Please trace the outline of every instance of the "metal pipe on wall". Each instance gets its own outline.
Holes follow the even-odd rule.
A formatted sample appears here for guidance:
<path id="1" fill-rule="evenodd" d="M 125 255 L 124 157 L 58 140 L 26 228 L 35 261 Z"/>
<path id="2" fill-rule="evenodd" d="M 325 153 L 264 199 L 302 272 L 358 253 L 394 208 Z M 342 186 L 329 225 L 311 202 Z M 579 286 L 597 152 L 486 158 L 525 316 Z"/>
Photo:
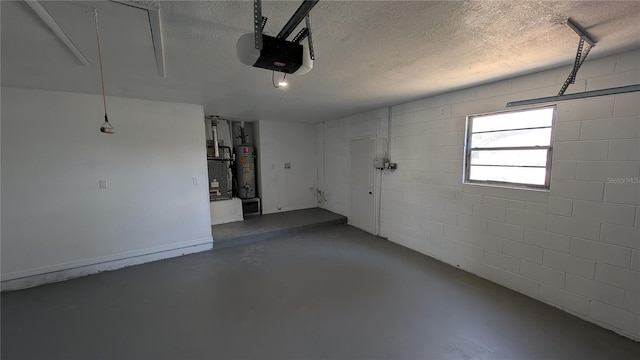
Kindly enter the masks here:
<path id="1" fill-rule="evenodd" d="M 213 139 L 214 149 L 214 155 L 215 157 L 219 157 L 219 148 L 218 141 L 217 126 L 212 126 Z"/>
<path id="2" fill-rule="evenodd" d="M 392 108 L 390 105 L 387 109 L 387 156 L 391 162 L 390 143 L 391 139 L 390 137 L 391 133 L 392 113 Z"/>
<path id="3" fill-rule="evenodd" d="M 384 170 L 379 170 L 379 182 L 377 195 L 378 195 L 377 207 L 376 226 L 376 235 L 381 237 L 381 200 L 384 175 Z M 390 143 L 391 139 L 390 136 L 391 134 L 392 108 L 390 105 L 387 109 L 387 127 L 386 150 L 386 155 L 390 162 L 391 160 Z"/>

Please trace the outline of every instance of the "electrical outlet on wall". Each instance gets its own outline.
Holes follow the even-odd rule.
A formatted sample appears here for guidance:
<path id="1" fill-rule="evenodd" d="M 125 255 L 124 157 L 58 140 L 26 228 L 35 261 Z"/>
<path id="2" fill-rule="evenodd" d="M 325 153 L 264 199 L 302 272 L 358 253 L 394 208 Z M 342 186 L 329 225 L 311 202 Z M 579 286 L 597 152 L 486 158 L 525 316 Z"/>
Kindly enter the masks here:
<path id="1" fill-rule="evenodd" d="M 291 167 L 291 163 L 284 163 L 284 169 L 290 169 Z"/>
<path id="2" fill-rule="evenodd" d="M 107 181 L 106 179 L 102 179 L 100 180 L 99 181 L 99 188 L 102 189 L 107 189 Z"/>

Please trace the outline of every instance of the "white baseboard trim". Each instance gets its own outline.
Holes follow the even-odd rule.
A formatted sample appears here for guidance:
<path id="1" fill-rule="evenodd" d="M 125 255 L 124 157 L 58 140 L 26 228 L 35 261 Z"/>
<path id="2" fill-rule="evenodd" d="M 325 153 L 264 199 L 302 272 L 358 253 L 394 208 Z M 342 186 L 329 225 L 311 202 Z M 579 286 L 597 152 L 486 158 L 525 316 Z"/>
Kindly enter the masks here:
<path id="1" fill-rule="evenodd" d="M 49 266 L 3 274 L 0 286 L 0 291 L 16 290 L 56 282 L 106 271 L 114 270 L 126 267 L 208 250 L 212 249 L 213 245 L 212 237 L 205 238 L 151 248 L 136 250 L 118 254 L 87 259 Z"/>

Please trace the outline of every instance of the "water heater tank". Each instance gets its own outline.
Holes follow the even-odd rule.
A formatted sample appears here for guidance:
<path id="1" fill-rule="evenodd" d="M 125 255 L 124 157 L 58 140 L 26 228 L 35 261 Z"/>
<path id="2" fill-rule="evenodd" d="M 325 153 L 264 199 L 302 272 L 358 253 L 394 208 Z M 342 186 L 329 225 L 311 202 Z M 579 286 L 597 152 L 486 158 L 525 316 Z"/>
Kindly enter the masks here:
<path id="1" fill-rule="evenodd" d="M 242 199 L 248 199 L 256 197 L 255 164 L 255 154 L 253 146 L 242 145 L 234 147 L 234 151 L 236 156 L 236 176 L 238 193 L 238 197 Z"/>

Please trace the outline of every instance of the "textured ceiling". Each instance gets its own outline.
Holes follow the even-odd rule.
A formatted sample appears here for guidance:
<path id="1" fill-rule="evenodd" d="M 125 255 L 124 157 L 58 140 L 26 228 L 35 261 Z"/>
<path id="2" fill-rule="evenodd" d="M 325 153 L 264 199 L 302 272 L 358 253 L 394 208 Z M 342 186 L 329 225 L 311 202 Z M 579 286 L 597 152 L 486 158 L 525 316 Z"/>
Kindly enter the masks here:
<path id="1" fill-rule="evenodd" d="M 235 43 L 239 36 L 252 30 L 252 1 L 139 1 L 160 7 L 165 49 L 166 79 L 157 75 L 150 30 L 145 11 L 110 2 L 91 2 L 100 12 L 107 95 L 204 104 L 206 113 L 232 118 L 307 121 L 327 120 L 460 88 L 572 63 L 578 36 L 561 23 L 570 17 L 587 29 L 598 43 L 589 56 L 596 57 L 640 47 L 640 2 L 555 1 L 321 1 L 311 12 L 316 59 L 313 70 L 304 76 L 291 76 L 289 90 L 274 89 L 271 84 L 271 72 L 242 65 L 236 58 Z M 23 2 L 1 1 L 2 85 L 77 92 L 99 93 L 100 89 L 93 23 L 82 3 L 42 1 L 43 5 L 93 65 L 83 67 Z M 299 1 L 263 1 L 263 15 L 269 18 L 265 31 L 275 35 L 299 6 Z"/>

